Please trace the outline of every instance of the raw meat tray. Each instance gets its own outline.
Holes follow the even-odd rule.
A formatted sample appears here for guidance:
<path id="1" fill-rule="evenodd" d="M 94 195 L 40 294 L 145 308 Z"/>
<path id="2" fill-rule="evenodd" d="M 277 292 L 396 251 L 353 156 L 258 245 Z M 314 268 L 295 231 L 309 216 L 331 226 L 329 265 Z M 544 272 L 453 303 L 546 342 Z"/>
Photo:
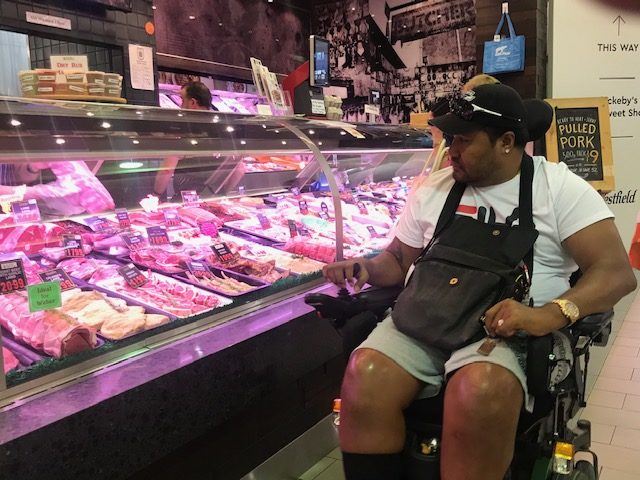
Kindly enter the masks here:
<path id="1" fill-rule="evenodd" d="M 150 304 L 144 301 L 118 291 L 114 289 L 113 279 L 99 280 L 98 283 L 88 283 L 90 287 L 102 292 L 121 298 L 133 305 L 138 305 L 149 309 L 149 313 L 156 313 L 168 316 L 172 320 L 178 318 L 187 318 L 195 314 L 189 315 L 186 317 L 179 317 L 175 314 L 167 311 L 155 305 Z M 185 287 L 194 289 L 197 293 L 209 296 L 215 296 L 219 304 L 214 307 L 208 308 L 199 313 L 207 312 L 232 303 L 231 300 L 222 296 L 195 286 L 188 284 L 180 280 L 164 275 L 157 274 L 162 281 L 166 281 L 170 283 L 177 283 Z"/>
<path id="2" fill-rule="evenodd" d="M 225 292 L 199 283 L 188 278 L 185 272 L 173 274 L 172 277 L 177 279 L 180 281 L 220 295 L 228 297 L 236 297 L 250 293 L 264 288 L 270 285 L 268 283 L 263 281 L 256 277 L 248 276 L 229 270 L 224 269 L 207 264 L 209 268 L 214 275 L 219 276 L 223 274 L 228 277 L 253 286 L 253 288 L 244 292 L 232 293 Z"/>
<path id="3" fill-rule="evenodd" d="M 286 242 L 290 236 L 288 228 L 276 226 L 271 228 L 272 232 L 265 232 L 259 225 L 255 225 L 253 220 L 235 220 L 237 221 L 226 222 L 224 226 L 240 232 L 265 239 L 275 243 L 279 243 Z"/>

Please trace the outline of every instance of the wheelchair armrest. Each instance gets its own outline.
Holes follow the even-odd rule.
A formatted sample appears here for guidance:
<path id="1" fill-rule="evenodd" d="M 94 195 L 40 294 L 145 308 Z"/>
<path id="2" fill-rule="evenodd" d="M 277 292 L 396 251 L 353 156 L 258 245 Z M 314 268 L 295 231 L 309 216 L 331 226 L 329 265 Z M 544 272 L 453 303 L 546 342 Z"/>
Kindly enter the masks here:
<path id="1" fill-rule="evenodd" d="M 376 315 L 382 315 L 388 308 L 392 306 L 403 287 L 386 287 L 384 288 L 372 288 L 350 295 L 346 291 L 341 291 L 339 295 L 335 297 L 328 295 L 315 293 L 306 295 L 304 300 L 309 305 L 314 307 L 321 317 L 335 320 L 338 327 L 343 325 L 350 318 L 364 312 L 371 312 Z"/>
<path id="2" fill-rule="evenodd" d="M 609 335 L 611 331 L 611 325 L 614 313 L 613 309 L 607 310 L 609 311 L 588 315 L 578 320 L 575 324 L 570 327 L 570 331 L 575 338 L 584 337 L 588 337 L 596 346 L 605 346 L 608 342 Z"/>

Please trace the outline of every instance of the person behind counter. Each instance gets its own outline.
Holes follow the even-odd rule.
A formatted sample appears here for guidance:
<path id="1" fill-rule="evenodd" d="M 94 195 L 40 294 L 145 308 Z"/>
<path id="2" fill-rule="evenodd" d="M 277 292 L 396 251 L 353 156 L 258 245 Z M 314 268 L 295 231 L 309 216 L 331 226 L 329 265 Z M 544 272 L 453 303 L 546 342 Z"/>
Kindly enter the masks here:
<path id="1" fill-rule="evenodd" d="M 180 92 L 182 109 L 210 111 L 212 107 L 212 101 L 211 92 L 205 84 L 199 81 L 192 81 L 183 85 Z M 154 194 L 161 198 L 167 194 L 168 187 L 170 186 L 174 177 L 175 170 L 181 157 L 169 157 L 164 159 L 156 176 L 154 184 Z M 190 190 L 200 190 L 196 187 L 203 182 L 197 182 L 189 181 L 191 176 L 184 178 L 184 174 L 181 179 L 180 185 L 172 185 L 173 191 Z"/>
<path id="2" fill-rule="evenodd" d="M 22 195 L 24 200 L 34 199 L 38 201 L 40 210 L 46 213 L 66 215 L 72 215 L 84 213 L 98 213 L 115 208 L 114 202 L 110 194 L 82 160 L 61 162 L 17 164 L 0 164 L 0 196 Z M 51 182 L 43 183 L 43 179 L 50 174 L 55 178 Z"/>

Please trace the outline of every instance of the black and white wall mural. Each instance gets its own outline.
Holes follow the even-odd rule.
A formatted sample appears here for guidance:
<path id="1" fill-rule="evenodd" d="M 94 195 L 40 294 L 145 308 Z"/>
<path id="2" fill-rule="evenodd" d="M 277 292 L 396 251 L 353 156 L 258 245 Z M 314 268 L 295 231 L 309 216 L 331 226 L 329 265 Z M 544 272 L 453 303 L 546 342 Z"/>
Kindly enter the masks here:
<path id="1" fill-rule="evenodd" d="M 389 123 L 408 122 L 411 111 L 426 111 L 439 99 L 453 94 L 476 73 L 475 0 L 430 0 L 418 1 L 396 0 L 317 0 L 314 5 L 312 32 L 331 41 L 332 46 L 330 54 L 332 83 L 346 87 L 350 97 L 343 102 L 346 121 L 365 121 L 364 104 L 379 101 L 382 121 Z"/>

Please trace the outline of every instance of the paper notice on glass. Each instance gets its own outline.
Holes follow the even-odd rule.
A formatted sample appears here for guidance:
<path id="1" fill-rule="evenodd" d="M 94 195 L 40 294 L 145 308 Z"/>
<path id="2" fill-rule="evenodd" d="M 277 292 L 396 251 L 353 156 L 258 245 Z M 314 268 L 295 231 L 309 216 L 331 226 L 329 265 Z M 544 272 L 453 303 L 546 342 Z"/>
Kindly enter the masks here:
<path id="1" fill-rule="evenodd" d="M 131 84 L 134 89 L 154 91 L 155 87 L 154 80 L 153 51 L 151 47 L 129 44 L 129 57 Z"/>

